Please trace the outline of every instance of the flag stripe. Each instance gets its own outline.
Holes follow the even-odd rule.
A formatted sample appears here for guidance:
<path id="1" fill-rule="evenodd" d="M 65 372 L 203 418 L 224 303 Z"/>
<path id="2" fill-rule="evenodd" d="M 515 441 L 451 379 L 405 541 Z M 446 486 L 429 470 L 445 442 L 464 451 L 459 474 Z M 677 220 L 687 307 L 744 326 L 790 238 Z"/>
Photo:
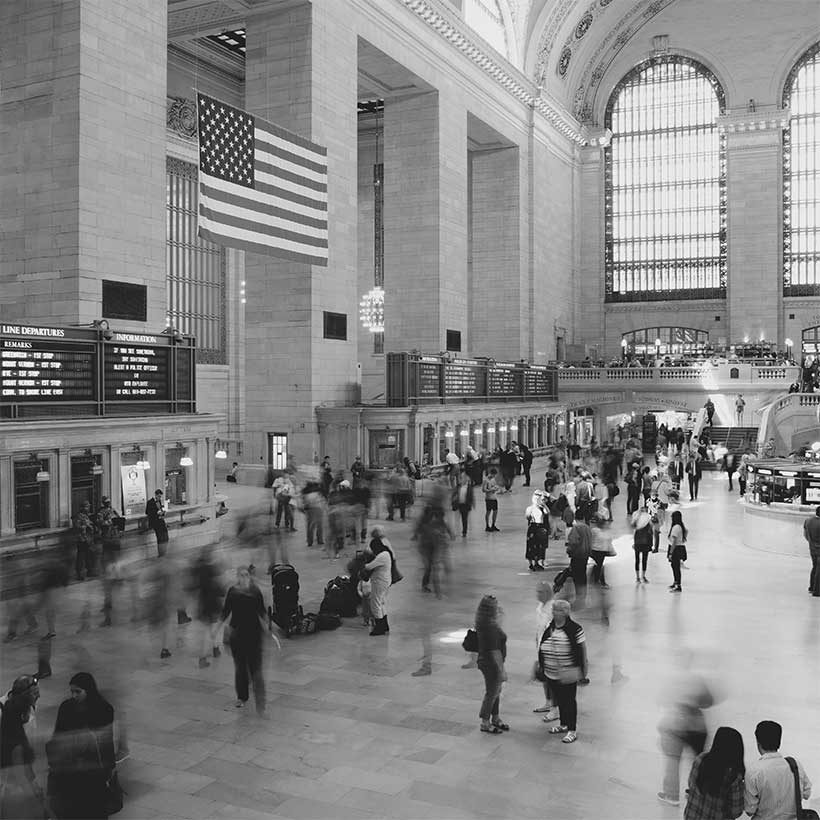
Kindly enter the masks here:
<path id="1" fill-rule="evenodd" d="M 281 138 L 283 142 L 298 146 L 306 153 L 314 153 L 316 162 L 322 162 L 326 159 L 327 153 L 326 148 L 306 139 L 270 122 L 257 117 L 255 120 L 255 125 L 256 129 L 262 128 L 271 135 L 275 137 Z"/>
<path id="2" fill-rule="evenodd" d="M 316 250 L 312 253 L 295 249 L 298 245 L 291 246 L 287 243 L 280 242 L 275 249 L 269 245 L 259 241 L 259 234 L 233 229 L 226 231 L 220 230 L 220 223 L 212 224 L 204 219 L 200 218 L 200 236 L 204 239 L 222 245 L 226 245 L 250 252 L 268 255 L 274 254 L 279 257 L 309 264 L 327 265 L 327 255 L 317 255 Z"/>
<path id="3" fill-rule="evenodd" d="M 308 206 L 326 210 L 327 194 L 303 188 L 270 175 L 256 169 L 255 174 L 255 187 L 257 191 L 275 195 L 274 191 L 288 192 L 293 202 L 302 202 Z"/>
<path id="4" fill-rule="evenodd" d="M 267 139 L 268 135 L 258 127 L 255 131 L 255 141 L 257 150 L 275 156 L 320 175 L 324 175 L 328 172 L 326 164 L 313 161 L 309 158 L 294 152 L 292 145 L 279 141 Z"/>
<path id="5" fill-rule="evenodd" d="M 313 180 L 305 177 L 299 173 L 294 173 L 261 160 L 257 154 L 254 165 L 256 170 L 270 175 L 278 179 L 284 180 L 321 193 L 326 193 L 327 189 L 326 183 Z"/>
<path id="6" fill-rule="evenodd" d="M 270 213 L 266 211 L 260 211 L 256 208 L 250 209 L 241 204 L 226 203 L 224 199 L 210 200 L 203 197 L 200 202 L 208 209 L 210 218 L 214 218 L 215 214 L 223 213 L 227 216 L 245 220 L 264 226 L 301 234 L 312 239 L 320 239 L 327 242 L 327 222 L 317 225 L 310 225 L 303 221 L 304 217 L 295 218 L 286 212 L 284 218 L 279 214 Z"/>
<path id="7" fill-rule="evenodd" d="M 266 196 L 247 188 L 219 180 L 211 180 L 206 184 L 201 185 L 201 196 L 254 210 L 258 210 L 264 213 L 266 207 L 272 207 L 282 211 L 282 215 L 293 215 L 294 219 L 305 220 L 304 224 L 311 224 L 316 223 L 315 228 L 321 223 L 327 226 L 327 214 L 326 209 L 315 207 L 306 207 L 275 195 Z"/>
<path id="8" fill-rule="evenodd" d="M 326 234 L 322 236 L 316 236 L 301 232 L 296 232 L 250 218 L 250 213 L 245 217 L 228 213 L 225 210 L 231 206 L 224 206 L 218 211 L 209 208 L 201 202 L 199 212 L 206 220 L 217 221 L 224 225 L 243 230 L 255 232 L 260 236 L 275 238 L 315 248 L 327 248 L 328 244 Z"/>

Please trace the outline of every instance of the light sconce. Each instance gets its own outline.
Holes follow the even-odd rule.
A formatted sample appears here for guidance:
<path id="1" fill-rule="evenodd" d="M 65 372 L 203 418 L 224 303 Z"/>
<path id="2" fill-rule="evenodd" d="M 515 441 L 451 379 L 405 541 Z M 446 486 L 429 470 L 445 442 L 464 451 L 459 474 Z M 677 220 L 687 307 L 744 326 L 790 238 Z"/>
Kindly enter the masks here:
<path id="1" fill-rule="evenodd" d="M 509 427 L 510 432 L 516 432 L 518 431 L 518 427 L 517 423 L 512 423 Z"/>
<path id="2" fill-rule="evenodd" d="M 132 451 L 138 454 L 138 459 L 135 465 L 136 468 L 146 471 L 152 469 L 149 461 L 139 445 L 135 444 Z"/>
<path id="3" fill-rule="evenodd" d="M 466 437 L 469 435 L 469 431 L 466 429 L 462 429 L 460 432 L 460 436 L 465 437 Z"/>
<path id="4" fill-rule="evenodd" d="M 444 432 L 445 438 L 453 438 L 454 436 L 454 431 L 453 431 L 449 429 Z"/>
<path id="5" fill-rule="evenodd" d="M 36 481 L 42 483 L 50 481 L 50 473 L 46 470 L 39 470 L 36 475 Z"/>
<path id="6" fill-rule="evenodd" d="M 218 449 L 215 453 L 215 458 L 218 459 L 222 460 L 227 459 L 227 452 L 223 449 Z"/>
<path id="7" fill-rule="evenodd" d="M 180 458 L 179 465 L 181 467 L 189 467 L 193 466 L 193 460 L 190 456 L 186 455 L 182 455 Z M 176 449 L 185 453 L 185 447 L 181 442 L 177 442 Z"/>
<path id="8" fill-rule="evenodd" d="M 503 424 L 498 427 L 499 432 L 507 432 L 507 428 L 506 424 Z"/>
<path id="9" fill-rule="evenodd" d="M 109 341 L 113 339 L 114 335 L 107 320 L 102 319 L 92 321 L 92 326 L 100 332 L 104 340 Z"/>
<path id="10" fill-rule="evenodd" d="M 785 346 L 789 349 L 793 347 L 793 343 L 792 339 L 786 337 L 785 342 Z"/>

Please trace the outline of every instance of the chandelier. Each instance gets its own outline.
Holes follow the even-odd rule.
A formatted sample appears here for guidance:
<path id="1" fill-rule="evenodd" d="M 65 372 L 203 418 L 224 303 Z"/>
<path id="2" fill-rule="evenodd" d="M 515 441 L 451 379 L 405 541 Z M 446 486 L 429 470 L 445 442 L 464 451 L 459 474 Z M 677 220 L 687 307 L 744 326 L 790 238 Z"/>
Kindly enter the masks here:
<path id="1" fill-rule="evenodd" d="M 363 326 L 371 333 L 384 333 L 384 290 L 381 286 L 376 286 L 362 296 L 360 303 L 360 318 Z"/>

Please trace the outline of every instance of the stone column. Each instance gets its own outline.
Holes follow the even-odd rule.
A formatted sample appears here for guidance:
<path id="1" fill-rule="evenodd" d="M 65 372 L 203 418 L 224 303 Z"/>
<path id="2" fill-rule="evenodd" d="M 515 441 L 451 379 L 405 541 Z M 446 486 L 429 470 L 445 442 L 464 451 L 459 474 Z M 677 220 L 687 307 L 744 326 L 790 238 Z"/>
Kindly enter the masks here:
<path id="1" fill-rule="evenodd" d="M 147 286 L 147 323 L 116 321 L 117 328 L 157 332 L 166 326 L 165 173 L 167 6 L 154 0 L 5 0 L 0 5 L 0 24 L 5 46 L 0 52 L 3 108 L 0 145 L 0 217 L 5 232 L 0 247 L 0 312 L 5 320 L 47 324 L 84 323 L 101 318 L 101 281 L 108 278 Z"/>
<path id="2" fill-rule="evenodd" d="M 529 356 L 529 287 L 521 263 L 519 147 L 469 152 L 470 174 L 470 349 L 474 354 L 515 361 Z"/>
<path id="3" fill-rule="evenodd" d="M 753 113 L 727 115 L 719 119 L 719 127 L 727 136 L 727 212 L 728 274 L 727 279 L 728 337 L 729 341 L 742 341 L 747 335 L 751 342 L 764 338 L 782 345 L 783 297 L 782 260 L 782 128 L 789 124 L 785 115 L 770 116 Z"/>
<path id="4" fill-rule="evenodd" d="M 246 254 L 247 303 L 246 308 L 246 461 L 253 462 L 264 453 L 267 432 L 288 433 L 290 450 L 298 464 L 312 461 L 319 441 L 313 410 L 318 404 L 341 405 L 353 402 L 356 392 L 358 301 L 356 275 L 357 253 L 357 40 L 343 3 L 271 2 L 247 20 L 246 107 L 250 112 L 327 147 L 328 185 L 329 261 L 327 267 L 281 260 L 268 255 Z M 324 339 L 323 314 L 327 311 L 347 316 L 347 340 Z"/>
<path id="5" fill-rule="evenodd" d="M 385 350 L 437 352 L 446 349 L 446 329 L 462 332 L 462 352 L 468 351 L 467 290 L 466 262 L 467 258 L 467 175 L 466 110 L 458 98 L 443 91 L 429 91 L 409 96 L 386 98 L 384 113 L 384 154 Z"/>

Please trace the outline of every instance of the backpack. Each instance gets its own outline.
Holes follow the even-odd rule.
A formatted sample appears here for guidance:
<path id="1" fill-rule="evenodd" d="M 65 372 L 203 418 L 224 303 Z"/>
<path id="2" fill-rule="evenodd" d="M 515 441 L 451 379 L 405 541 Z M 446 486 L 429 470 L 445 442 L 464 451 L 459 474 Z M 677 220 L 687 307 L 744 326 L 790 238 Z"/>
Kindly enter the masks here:
<path id="1" fill-rule="evenodd" d="M 357 614 L 358 594 L 349 577 L 343 576 L 338 576 L 326 584 L 323 599 L 320 606 L 320 614 L 325 612 L 334 613 L 342 617 L 353 617 Z"/>
<path id="2" fill-rule="evenodd" d="M 276 564 L 269 568 L 272 586 L 272 606 L 269 613 L 272 620 L 288 635 L 299 628 L 302 620 L 302 609 L 299 605 L 299 575 L 291 564 Z"/>
<path id="3" fill-rule="evenodd" d="M 651 548 L 653 544 L 653 534 L 652 523 L 650 522 L 642 528 L 635 531 L 634 540 L 634 546 L 637 548 Z"/>
<path id="4" fill-rule="evenodd" d="M 341 626 L 342 622 L 341 616 L 332 612 L 320 612 L 317 618 L 317 626 L 319 630 L 334 630 Z"/>

